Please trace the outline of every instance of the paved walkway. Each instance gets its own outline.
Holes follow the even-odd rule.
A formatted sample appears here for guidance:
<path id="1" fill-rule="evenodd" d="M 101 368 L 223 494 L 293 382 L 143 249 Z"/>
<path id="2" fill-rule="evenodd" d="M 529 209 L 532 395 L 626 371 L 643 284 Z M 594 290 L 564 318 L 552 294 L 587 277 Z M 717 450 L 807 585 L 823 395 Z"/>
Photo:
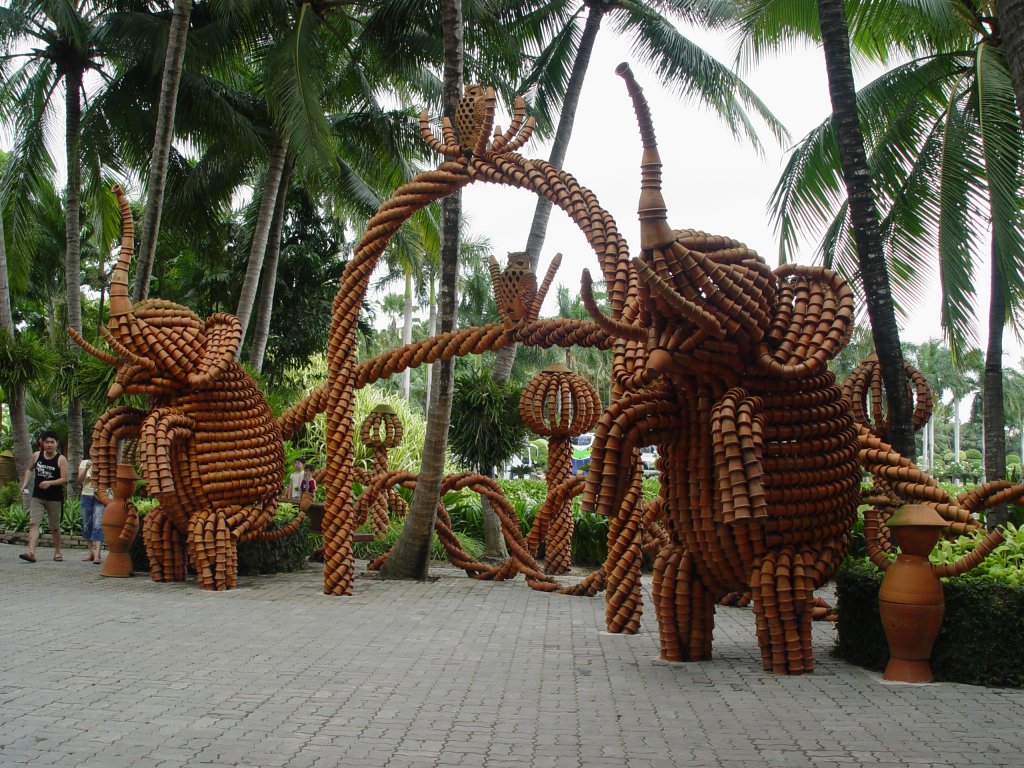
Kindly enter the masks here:
<path id="1" fill-rule="evenodd" d="M 17 560 L 19 547 L 0 545 L 0 765 L 172 768 L 179 766 L 497 768 L 699 766 L 1024 766 L 1024 692 L 948 684 L 915 686 L 881 684 L 877 676 L 829 658 L 833 625 L 815 625 L 816 673 L 804 677 L 776 677 L 761 671 L 749 609 L 718 609 L 714 662 L 670 665 L 659 661 L 653 614 L 645 615 L 642 634 L 630 637 L 603 633 L 603 600 L 543 595 L 517 582 L 484 584 L 447 570 L 433 583 L 398 583 L 359 578 L 353 598 L 323 597 L 318 568 L 291 575 L 242 579 L 233 593 L 206 593 L 189 584 L 158 585 L 141 576 L 126 580 L 104 579 L 72 549 L 64 563 L 55 563 L 46 549 L 34 566 Z"/>

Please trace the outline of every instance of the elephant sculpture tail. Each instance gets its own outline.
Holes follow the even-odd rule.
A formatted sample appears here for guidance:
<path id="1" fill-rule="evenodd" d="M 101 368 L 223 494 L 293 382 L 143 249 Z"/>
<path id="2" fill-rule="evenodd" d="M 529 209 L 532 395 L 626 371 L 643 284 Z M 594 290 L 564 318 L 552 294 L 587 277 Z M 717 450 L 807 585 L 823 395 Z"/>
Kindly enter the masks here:
<path id="1" fill-rule="evenodd" d="M 299 510 L 291 521 L 283 527 L 275 530 L 269 530 L 265 529 L 254 536 L 251 540 L 258 541 L 273 541 L 281 539 L 294 533 L 297 531 L 305 519 L 309 508 L 313 501 L 312 494 L 304 494 L 300 502 Z"/>

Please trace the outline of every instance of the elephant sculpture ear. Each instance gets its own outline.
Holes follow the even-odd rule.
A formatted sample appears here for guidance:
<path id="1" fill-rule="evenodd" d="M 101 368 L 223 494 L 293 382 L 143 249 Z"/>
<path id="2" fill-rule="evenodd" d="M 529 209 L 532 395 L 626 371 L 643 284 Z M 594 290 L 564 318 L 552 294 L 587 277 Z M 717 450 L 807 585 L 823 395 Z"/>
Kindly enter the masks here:
<path id="1" fill-rule="evenodd" d="M 790 264 L 779 267 L 775 272 L 778 281 L 776 307 L 768 333 L 758 350 L 758 362 L 761 367 L 783 378 L 794 378 L 815 375 L 827 370 L 827 364 L 847 345 L 854 326 L 854 303 L 852 290 L 843 278 L 833 271 L 819 267 Z"/>
<path id="2" fill-rule="evenodd" d="M 203 354 L 193 373 L 189 375 L 189 384 L 193 386 L 203 386 L 214 381 L 227 370 L 230 363 L 234 361 L 241 345 L 242 337 L 242 330 L 240 322 L 235 316 L 225 313 L 215 313 L 206 320 L 204 331 L 206 342 Z"/>

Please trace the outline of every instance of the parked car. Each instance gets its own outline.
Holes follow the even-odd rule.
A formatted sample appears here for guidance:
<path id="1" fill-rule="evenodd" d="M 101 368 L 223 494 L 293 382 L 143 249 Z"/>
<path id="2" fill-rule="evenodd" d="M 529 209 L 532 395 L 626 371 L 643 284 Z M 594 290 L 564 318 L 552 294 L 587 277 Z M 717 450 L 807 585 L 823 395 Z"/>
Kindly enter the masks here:
<path id="1" fill-rule="evenodd" d="M 657 446 L 652 445 L 641 448 L 640 456 L 643 468 L 642 472 L 644 477 L 655 476 L 659 473 L 655 464 L 658 458 Z"/>
<path id="2" fill-rule="evenodd" d="M 572 450 L 572 460 L 571 470 L 573 475 L 583 474 L 589 469 L 592 447 L 595 437 L 593 433 L 589 432 L 581 435 L 570 438 Z"/>

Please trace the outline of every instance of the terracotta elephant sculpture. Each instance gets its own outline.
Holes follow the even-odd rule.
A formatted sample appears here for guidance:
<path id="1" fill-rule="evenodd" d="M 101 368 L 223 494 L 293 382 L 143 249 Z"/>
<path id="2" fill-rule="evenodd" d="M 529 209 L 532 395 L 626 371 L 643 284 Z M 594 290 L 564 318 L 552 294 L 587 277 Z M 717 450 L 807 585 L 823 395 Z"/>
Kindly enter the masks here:
<path id="1" fill-rule="evenodd" d="M 132 304 L 128 295 L 128 272 L 133 249 L 133 226 L 130 208 L 122 191 L 115 187 L 124 225 L 120 255 L 111 277 L 109 323 L 103 334 L 114 354 L 94 348 L 72 330 L 68 332 L 89 353 L 117 368 L 108 396 L 115 400 L 123 394 L 143 394 L 150 400 L 147 410 L 118 405 L 101 416 L 93 430 L 91 455 L 100 501 L 114 484 L 119 444 L 124 439 L 138 439 L 138 457 L 146 487 L 160 502 L 146 517 L 142 531 L 154 581 L 182 581 L 186 574 L 186 556 L 196 570 L 200 587 L 216 590 L 231 589 L 237 582 L 237 543 L 256 538 L 277 538 L 297 528 L 300 516 L 285 529 L 267 532 L 281 487 L 284 457 L 279 428 L 258 386 L 235 360 L 242 336 L 238 319 L 220 312 L 203 321 L 187 307 L 156 298 Z"/>

